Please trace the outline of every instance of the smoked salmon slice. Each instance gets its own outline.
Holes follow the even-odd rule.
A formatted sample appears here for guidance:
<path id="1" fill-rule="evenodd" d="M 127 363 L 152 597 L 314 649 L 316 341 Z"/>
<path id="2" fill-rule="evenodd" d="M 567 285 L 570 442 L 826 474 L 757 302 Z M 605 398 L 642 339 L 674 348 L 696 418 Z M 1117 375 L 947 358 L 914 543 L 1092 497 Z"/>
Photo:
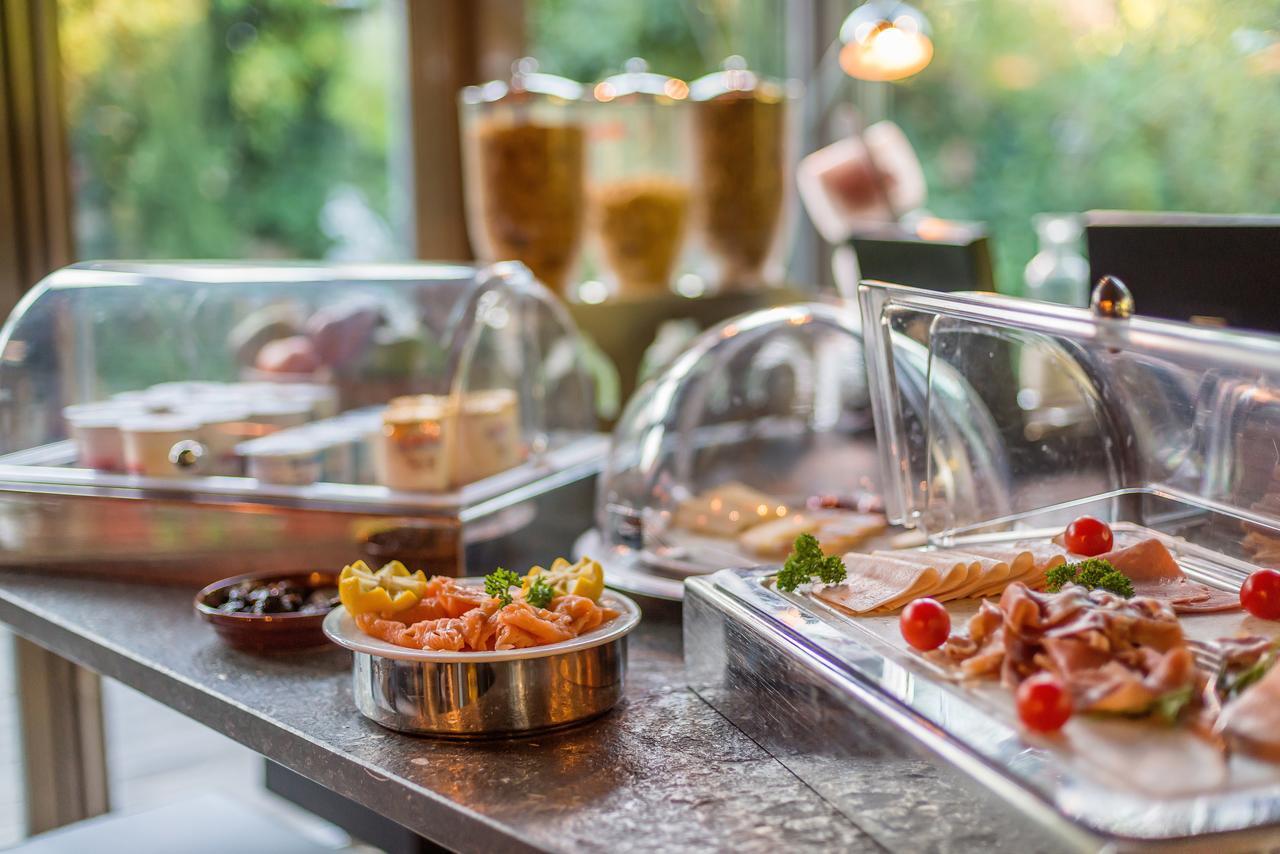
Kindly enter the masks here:
<path id="1" fill-rule="evenodd" d="M 479 589 L 461 585 L 451 579 L 436 577 L 429 580 L 428 595 L 412 608 L 398 613 L 356 615 L 356 624 L 366 634 L 395 645 L 414 649 L 460 651 L 506 650 L 532 647 L 569 640 L 591 631 L 619 616 L 619 612 L 603 606 L 584 596 L 566 595 L 552 600 L 549 609 L 537 608 L 519 599 L 505 606 Z"/>

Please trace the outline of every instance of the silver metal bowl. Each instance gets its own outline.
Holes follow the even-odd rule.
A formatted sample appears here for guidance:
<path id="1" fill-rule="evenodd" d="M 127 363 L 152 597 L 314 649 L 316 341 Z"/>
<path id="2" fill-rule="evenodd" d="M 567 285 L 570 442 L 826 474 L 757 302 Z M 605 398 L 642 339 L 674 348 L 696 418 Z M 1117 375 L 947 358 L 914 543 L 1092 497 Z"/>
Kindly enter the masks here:
<path id="1" fill-rule="evenodd" d="M 460 652 L 417 650 L 396 646 L 363 634 L 343 608 L 336 609 L 325 619 L 324 630 L 330 640 L 354 652 L 354 698 L 360 712 L 378 724 L 403 733 L 462 738 L 496 737 L 528 734 L 570 725 L 603 714 L 615 705 L 624 693 L 626 665 L 626 635 L 639 623 L 640 609 L 630 598 L 608 590 L 601 600 L 621 615 L 592 632 L 568 641 L 516 651 Z"/>

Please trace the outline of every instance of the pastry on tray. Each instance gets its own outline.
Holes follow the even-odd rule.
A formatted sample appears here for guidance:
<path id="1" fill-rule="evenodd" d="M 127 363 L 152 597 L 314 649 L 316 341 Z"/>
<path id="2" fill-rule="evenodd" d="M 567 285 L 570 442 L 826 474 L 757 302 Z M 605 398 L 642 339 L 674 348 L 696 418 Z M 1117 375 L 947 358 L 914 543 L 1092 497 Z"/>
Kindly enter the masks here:
<path id="1" fill-rule="evenodd" d="M 763 558 L 784 558 L 798 535 L 811 534 L 818 539 L 826 554 L 842 554 L 855 548 L 887 529 L 886 516 L 876 513 L 863 513 L 840 509 L 822 509 L 801 511 L 755 525 L 738 536 L 739 545 L 750 554 Z"/>
<path id="2" fill-rule="evenodd" d="M 780 507 L 784 515 L 787 511 L 774 497 L 737 482 L 729 482 L 706 491 L 681 503 L 675 513 L 673 525 L 698 534 L 719 537 L 732 537 L 758 523 L 762 518 L 774 516 Z"/>

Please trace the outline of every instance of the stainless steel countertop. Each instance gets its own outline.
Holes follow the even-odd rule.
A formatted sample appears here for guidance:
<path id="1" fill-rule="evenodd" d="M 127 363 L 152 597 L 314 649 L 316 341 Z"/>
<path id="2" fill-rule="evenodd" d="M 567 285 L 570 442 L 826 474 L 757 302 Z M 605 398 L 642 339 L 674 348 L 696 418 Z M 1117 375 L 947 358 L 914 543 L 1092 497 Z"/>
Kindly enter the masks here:
<path id="1" fill-rule="evenodd" d="M 624 704 L 602 718 L 566 732 L 518 740 L 464 743 L 419 739 L 387 731 L 359 716 L 352 702 L 349 654 L 335 649 L 258 657 L 228 649 L 191 611 L 192 589 L 30 574 L 0 570 L 0 619 L 19 633 L 65 657 L 130 686 L 299 773 L 443 845 L 460 850 L 642 851 L 647 850 L 882 850 L 865 833 L 685 687 L 678 622 L 647 617 L 631 638 L 628 683 Z"/>

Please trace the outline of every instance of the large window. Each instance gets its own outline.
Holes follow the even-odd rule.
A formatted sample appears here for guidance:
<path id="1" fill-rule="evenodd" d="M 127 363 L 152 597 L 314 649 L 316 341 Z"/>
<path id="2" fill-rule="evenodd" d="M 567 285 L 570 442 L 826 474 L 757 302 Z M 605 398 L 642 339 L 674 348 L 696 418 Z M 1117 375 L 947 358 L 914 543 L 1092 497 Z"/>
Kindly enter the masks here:
<path id="1" fill-rule="evenodd" d="M 408 143 L 402 8 L 398 0 L 258 0 L 186 0 L 170 3 L 147 0 L 60 0 L 58 10 L 71 153 L 77 253 L 81 257 L 233 257 L 392 258 L 412 255 Z"/>
<path id="2" fill-rule="evenodd" d="M 913 0 L 932 22 L 936 55 L 930 67 L 902 83 L 855 87 L 846 82 L 835 98 L 856 104 L 868 117 L 897 120 L 917 148 L 930 183 L 929 209 L 940 216 L 985 221 L 993 234 L 998 282 L 1003 290 L 1019 291 L 1023 267 L 1036 249 L 1030 218 L 1037 212 L 1099 208 L 1216 212 L 1280 213 L 1280 7 L 1275 0 Z M 768 74 L 808 77 L 855 0 L 814 0 L 813 5 L 725 0 L 671 0 L 620 5 L 599 0 L 538 0 L 529 4 L 531 49 L 549 70 L 588 81 L 615 70 L 627 56 L 642 55 L 663 72 L 692 77 L 711 71 L 726 53 L 740 53 Z M 809 148 L 827 141 L 821 128 L 802 129 Z M 590 21 L 590 38 L 583 37 L 583 21 Z M 808 268 L 821 276 L 824 264 Z"/>
<path id="3" fill-rule="evenodd" d="M 917 77 L 896 86 L 891 111 L 916 146 L 930 181 L 930 208 L 940 215 L 987 221 L 994 232 L 999 283 L 1006 291 L 1020 288 L 1023 266 L 1036 249 L 1029 218 L 1036 212 L 1115 209 L 1268 213 L 1280 210 L 1280 4 L 1272 0 L 920 0 L 934 27 L 935 62 Z"/>

